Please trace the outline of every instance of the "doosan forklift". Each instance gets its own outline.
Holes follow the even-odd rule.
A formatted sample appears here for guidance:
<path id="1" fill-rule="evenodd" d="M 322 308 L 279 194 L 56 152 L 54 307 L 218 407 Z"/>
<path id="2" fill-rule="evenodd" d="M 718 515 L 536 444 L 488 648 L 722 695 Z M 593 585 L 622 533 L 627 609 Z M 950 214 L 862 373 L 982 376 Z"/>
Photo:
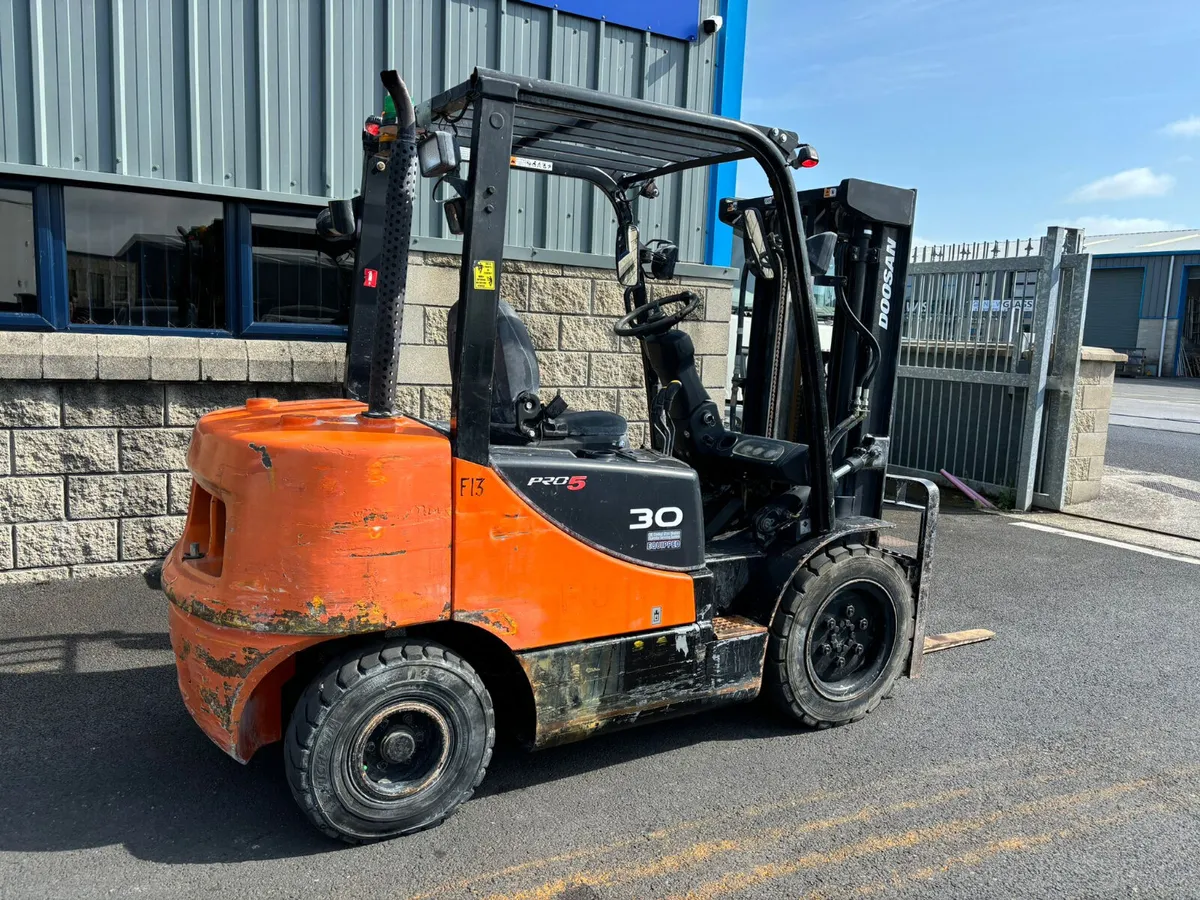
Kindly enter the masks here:
<path id="1" fill-rule="evenodd" d="M 382 73 L 389 103 L 365 123 L 361 195 L 322 210 L 317 229 L 338 251 L 356 253 L 344 399 L 286 402 L 258 397 L 200 419 L 187 458 L 194 479 L 185 531 L 162 571 L 179 684 L 186 705 L 206 735 L 243 763 L 262 745 L 283 739 L 286 775 L 298 803 L 319 830 L 354 843 L 396 836 L 438 823 L 473 793 L 491 760 L 497 719 L 537 749 L 660 717 L 768 695 L 800 724 L 822 727 L 859 720 L 920 663 L 938 500 L 932 484 L 885 474 L 914 192 L 856 180 L 797 193 L 791 172 L 815 164 L 815 152 L 792 132 L 479 68 L 470 79 L 416 108 L 396 72 Z M 586 181 L 608 201 L 616 218 L 615 274 L 627 311 L 612 330 L 640 342 L 652 446 L 631 447 L 625 419 L 611 412 L 569 409 L 561 397 L 541 397 L 538 363 L 526 327 L 499 294 L 510 170 Z M 746 363 L 726 410 L 702 386 L 686 322 L 702 301 L 687 289 L 669 294 L 679 252 L 669 241 L 641 241 L 635 211 L 658 196 L 658 181 L 674 172 L 749 159 L 763 166 L 771 194 L 756 200 L 720 200 L 720 216 L 742 240 L 747 261 L 737 313 Z M 422 176 L 451 196 L 442 204 L 449 229 L 463 237 L 458 300 L 449 314 L 452 402 L 449 422 L 427 421 L 397 407 L 397 369 L 414 201 Z M 917 540 L 905 546 L 886 539 L 885 495 L 917 520 Z M 837 298 L 832 340 L 820 346 L 813 282 L 832 289 Z"/>

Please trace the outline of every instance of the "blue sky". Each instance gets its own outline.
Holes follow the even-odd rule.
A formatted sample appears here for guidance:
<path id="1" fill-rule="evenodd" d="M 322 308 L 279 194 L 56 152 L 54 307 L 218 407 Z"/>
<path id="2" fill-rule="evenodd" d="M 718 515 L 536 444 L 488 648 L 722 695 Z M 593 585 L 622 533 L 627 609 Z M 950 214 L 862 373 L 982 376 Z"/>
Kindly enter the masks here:
<path id="1" fill-rule="evenodd" d="M 916 236 L 926 241 L 947 242 L 1029 236 L 1042 232 L 1047 224 L 1081 225 L 1091 234 L 1200 226 L 1200 0 L 750 0 L 742 119 L 792 129 L 819 150 L 822 165 L 796 174 L 798 186 L 830 185 L 848 176 L 918 188 Z M 744 197 L 765 193 L 765 180 L 755 163 L 739 164 L 738 194 Z"/>

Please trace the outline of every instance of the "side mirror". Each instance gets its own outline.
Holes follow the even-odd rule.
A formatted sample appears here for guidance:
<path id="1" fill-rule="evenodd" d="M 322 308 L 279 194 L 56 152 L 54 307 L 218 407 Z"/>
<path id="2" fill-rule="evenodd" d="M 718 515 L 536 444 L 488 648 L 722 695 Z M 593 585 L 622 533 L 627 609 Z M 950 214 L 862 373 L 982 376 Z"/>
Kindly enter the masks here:
<path id="1" fill-rule="evenodd" d="M 453 133 L 444 131 L 427 131 L 418 144 L 418 158 L 422 176 L 429 178 L 438 177 L 456 171 L 460 163 L 458 147 Z"/>
<path id="2" fill-rule="evenodd" d="M 457 197 L 444 202 L 443 209 L 448 229 L 451 234 L 458 236 L 464 234 L 463 221 L 465 217 L 465 198 Z"/>
<path id="3" fill-rule="evenodd" d="M 636 286 L 639 281 L 640 270 L 639 263 L 639 232 L 637 226 L 631 223 L 624 230 L 618 229 L 617 240 L 616 263 L 617 279 L 622 286 Z"/>
<path id="4" fill-rule="evenodd" d="M 757 208 L 746 208 L 743 214 L 743 227 L 754 258 L 754 262 L 758 276 L 766 280 L 771 280 L 775 278 L 774 269 L 770 260 L 770 255 L 766 244 L 764 223 L 761 214 Z"/>
<path id="5" fill-rule="evenodd" d="M 353 205 L 351 200 L 330 200 L 326 208 L 319 211 L 316 218 L 316 229 L 319 236 L 326 239 L 335 239 L 354 235 L 356 227 Z"/>
<path id="6" fill-rule="evenodd" d="M 806 247 L 811 273 L 815 275 L 827 275 L 833 263 L 837 242 L 837 233 L 827 231 L 810 236 L 806 241 Z"/>

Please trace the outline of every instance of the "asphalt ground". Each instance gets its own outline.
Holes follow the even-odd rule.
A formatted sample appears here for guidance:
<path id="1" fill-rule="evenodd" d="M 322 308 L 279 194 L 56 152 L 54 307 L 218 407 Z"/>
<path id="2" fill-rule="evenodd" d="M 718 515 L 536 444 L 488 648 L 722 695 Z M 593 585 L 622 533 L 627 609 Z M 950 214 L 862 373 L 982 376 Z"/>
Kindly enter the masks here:
<path id="1" fill-rule="evenodd" d="M 1200 566 L 1015 526 L 1004 517 L 966 513 L 943 516 L 930 629 L 990 628 L 994 641 L 927 656 L 924 677 L 905 683 L 862 723 L 825 731 L 799 731 L 758 703 L 636 729 L 532 755 L 502 746 L 478 795 L 439 828 L 396 841 L 351 849 L 314 833 L 292 804 L 278 749 L 268 748 L 244 768 L 221 754 L 194 726 L 179 700 L 165 629 L 165 600 L 134 579 L 9 588 L 0 595 L 0 893 L 1 897 L 338 897 L 437 898 L 996 897 L 1200 897 L 1200 727 L 1197 582 Z"/>
<path id="2" fill-rule="evenodd" d="M 1110 424 L 1105 459 L 1106 466 L 1148 473 L 1167 475 L 1200 482 L 1200 434 Z"/>

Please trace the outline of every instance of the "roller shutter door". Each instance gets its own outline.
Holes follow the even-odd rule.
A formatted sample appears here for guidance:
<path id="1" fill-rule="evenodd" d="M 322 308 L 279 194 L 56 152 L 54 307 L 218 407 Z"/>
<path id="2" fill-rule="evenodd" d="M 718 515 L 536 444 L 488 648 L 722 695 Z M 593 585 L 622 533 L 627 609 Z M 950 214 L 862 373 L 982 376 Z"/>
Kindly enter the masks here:
<path id="1" fill-rule="evenodd" d="M 1133 348 L 1137 346 L 1140 305 L 1145 269 L 1139 268 L 1092 269 L 1084 333 L 1084 344 L 1088 346 L 1111 348 Z"/>

